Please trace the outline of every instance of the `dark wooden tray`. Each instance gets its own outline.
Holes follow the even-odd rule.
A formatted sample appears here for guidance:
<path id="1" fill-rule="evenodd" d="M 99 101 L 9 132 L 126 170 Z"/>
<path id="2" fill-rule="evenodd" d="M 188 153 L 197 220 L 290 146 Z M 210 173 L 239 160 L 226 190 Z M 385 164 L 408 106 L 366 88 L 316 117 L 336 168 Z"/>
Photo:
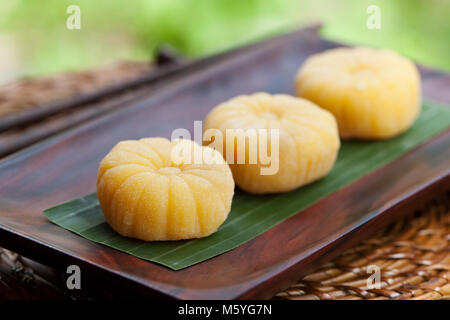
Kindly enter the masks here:
<path id="1" fill-rule="evenodd" d="M 260 45 L 225 58 L 212 65 L 205 65 L 128 107 L 92 121 L 26 149 L 0 162 L 0 244 L 36 260 L 61 267 L 77 263 L 83 271 L 133 289 L 141 294 L 187 299 L 268 298 L 361 239 L 369 236 L 381 226 L 406 213 L 408 209 L 439 191 L 450 189 L 450 130 L 406 154 L 399 159 L 329 196 L 242 246 L 207 261 L 179 271 L 174 271 L 89 241 L 48 222 L 41 211 L 46 208 L 95 191 L 96 172 L 99 161 L 118 140 L 148 136 L 169 136 L 174 128 L 193 128 L 193 120 L 202 120 L 208 111 L 218 103 L 235 95 L 257 91 L 292 93 L 294 74 L 304 59 L 312 54 L 338 45 L 322 40 L 311 29 L 278 37 L 264 42 Z M 441 73 L 422 69 L 425 95 L 433 99 L 450 102 L 450 96 L 440 95 L 450 83 L 450 77 Z"/>

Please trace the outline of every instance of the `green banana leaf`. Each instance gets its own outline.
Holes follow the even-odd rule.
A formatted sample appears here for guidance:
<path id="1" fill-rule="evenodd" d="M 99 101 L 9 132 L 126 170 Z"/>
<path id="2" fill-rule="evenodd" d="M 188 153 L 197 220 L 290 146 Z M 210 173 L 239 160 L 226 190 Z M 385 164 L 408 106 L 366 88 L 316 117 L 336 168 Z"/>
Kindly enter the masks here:
<path id="1" fill-rule="evenodd" d="M 345 186 L 378 168 L 392 161 L 406 152 L 440 132 L 450 127 L 450 108 L 439 106 L 426 102 L 423 106 L 421 115 L 410 130 L 398 137 L 388 140 L 372 142 L 364 141 L 343 141 L 335 167 L 326 177 L 310 185 L 283 194 L 260 196 L 248 194 L 237 189 L 233 201 L 231 211 L 228 218 L 215 234 L 205 238 L 185 241 L 161 242 L 146 242 L 121 236 L 114 232 L 105 221 L 95 193 L 48 209 L 43 212 L 50 221 L 87 239 L 127 253 L 131 255 L 163 265 L 174 270 L 182 269 L 224 253 L 254 238 L 326 196 Z"/>

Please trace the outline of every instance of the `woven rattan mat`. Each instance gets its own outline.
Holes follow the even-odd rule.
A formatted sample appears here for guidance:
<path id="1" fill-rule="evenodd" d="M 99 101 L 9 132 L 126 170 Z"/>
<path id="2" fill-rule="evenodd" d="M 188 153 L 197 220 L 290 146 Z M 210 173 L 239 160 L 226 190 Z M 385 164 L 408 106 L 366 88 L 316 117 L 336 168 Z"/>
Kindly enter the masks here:
<path id="1" fill-rule="evenodd" d="M 81 71 L 50 75 L 34 78 L 24 78 L 17 81 L 5 84 L 0 86 L 0 117 L 38 105 L 40 105 L 50 102 L 72 97 L 78 94 L 91 92 L 110 85 L 134 78 L 139 75 L 144 73 L 150 69 L 151 65 L 147 62 L 139 62 L 121 61 L 119 62 L 107 65 L 92 71 Z"/>
<path id="2" fill-rule="evenodd" d="M 450 292 L 450 195 L 446 194 L 438 196 L 431 202 L 418 209 L 413 213 L 380 231 L 377 235 L 344 252 L 339 257 L 310 274 L 286 290 L 276 295 L 274 299 L 449 299 Z M 59 99 L 111 84 L 112 82 L 136 77 L 148 68 L 147 64 L 125 62 L 113 65 L 105 69 L 73 73 L 68 73 L 47 77 L 23 80 L 0 87 L 0 116 L 16 111 L 32 107 L 37 104 Z M 46 269 L 41 265 L 32 263 L 27 259 L 0 247 L 0 299 L 25 298 L 37 298 L 74 298 L 61 290 L 61 277 L 50 268 Z M 368 278 L 374 274 L 374 268 L 379 271 L 379 282 L 374 282 Z"/>
<path id="3" fill-rule="evenodd" d="M 341 256 L 310 274 L 288 289 L 278 294 L 275 298 L 282 299 L 445 299 L 450 298 L 450 195 L 441 195 L 415 212 L 385 228 L 373 237 L 344 252 Z M 378 267 L 380 278 L 378 283 L 374 282 L 374 278 L 370 278 Z"/>

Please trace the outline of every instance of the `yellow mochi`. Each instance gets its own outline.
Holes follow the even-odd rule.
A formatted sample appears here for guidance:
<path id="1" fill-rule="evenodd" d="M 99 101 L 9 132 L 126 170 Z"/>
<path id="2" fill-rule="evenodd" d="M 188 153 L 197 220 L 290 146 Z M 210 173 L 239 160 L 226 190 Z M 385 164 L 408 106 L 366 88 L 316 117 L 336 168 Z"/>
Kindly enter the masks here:
<path id="1" fill-rule="evenodd" d="M 239 96 L 221 104 L 212 110 L 207 116 L 204 123 L 204 135 L 211 129 L 215 129 L 222 133 L 223 147 L 221 151 L 231 168 L 235 182 L 240 188 L 248 192 L 257 194 L 276 193 L 289 191 L 316 180 L 327 174 L 331 169 L 335 161 L 340 144 L 336 121 L 331 113 L 318 107 L 309 101 L 282 94 L 272 95 L 265 93 L 255 93 L 257 94 Z M 260 139 L 267 142 L 268 154 L 274 154 L 271 149 L 272 137 L 269 130 L 276 129 L 279 133 L 279 148 L 278 157 L 272 157 L 278 170 L 275 174 L 261 174 L 261 169 L 274 164 L 263 163 L 258 155 L 258 162 L 253 164 L 249 162 L 250 143 L 248 139 L 246 144 L 239 144 L 236 139 L 230 149 L 234 147 L 234 159 L 227 159 L 227 129 L 267 129 L 267 139 Z M 245 163 L 239 163 L 236 159 L 238 153 L 245 154 Z M 216 139 L 208 140 L 204 137 L 204 144 L 212 144 Z M 259 142 L 257 148 L 259 154 L 261 149 Z"/>
<path id="2" fill-rule="evenodd" d="M 310 100 L 333 113 L 338 123 L 341 138 L 383 139 L 395 136 L 407 130 L 413 123 L 420 113 L 420 76 L 416 67 L 411 61 L 399 55 L 392 51 L 358 47 L 359 48 L 343 48 L 333 49 L 310 57 L 299 70 L 295 81 L 297 96 Z"/>
<path id="3" fill-rule="evenodd" d="M 122 235 L 148 241 L 153 240 L 174 240 L 204 237 L 214 233 L 228 216 L 234 191 L 234 183 L 230 169 L 218 152 L 210 148 L 201 146 L 189 140 L 178 140 L 170 141 L 164 138 L 147 138 L 138 140 L 131 140 L 119 142 L 105 157 L 100 163 L 97 182 L 97 195 L 106 220 L 113 229 Z M 181 146 L 190 155 L 201 152 L 209 162 L 203 161 L 184 161 L 189 158 L 175 157 L 174 149 Z"/>

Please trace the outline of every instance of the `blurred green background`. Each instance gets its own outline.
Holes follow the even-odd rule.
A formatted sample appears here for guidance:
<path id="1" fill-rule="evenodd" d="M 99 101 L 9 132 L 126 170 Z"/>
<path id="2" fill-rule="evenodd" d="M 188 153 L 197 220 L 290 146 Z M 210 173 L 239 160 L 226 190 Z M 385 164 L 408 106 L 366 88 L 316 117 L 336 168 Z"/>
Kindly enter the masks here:
<path id="1" fill-rule="evenodd" d="M 187 56 L 196 57 L 210 54 L 296 28 L 307 23 L 320 21 L 324 23 L 321 34 L 326 38 L 352 44 L 360 44 L 391 48 L 423 64 L 450 71 L 450 0 L 147 0 L 4 0 L 0 0 L 0 82 L 16 77 L 90 68 L 119 59 L 143 60 L 151 58 L 155 48 L 160 43 L 169 43 Z M 81 9 L 81 30 L 70 30 L 66 29 L 67 6 L 77 4 Z M 366 12 L 369 5 L 377 5 L 381 11 L 381 30 L 369 30 L 365 24 L 369 16 Z"/>

